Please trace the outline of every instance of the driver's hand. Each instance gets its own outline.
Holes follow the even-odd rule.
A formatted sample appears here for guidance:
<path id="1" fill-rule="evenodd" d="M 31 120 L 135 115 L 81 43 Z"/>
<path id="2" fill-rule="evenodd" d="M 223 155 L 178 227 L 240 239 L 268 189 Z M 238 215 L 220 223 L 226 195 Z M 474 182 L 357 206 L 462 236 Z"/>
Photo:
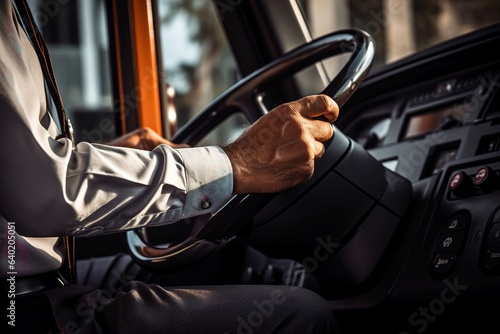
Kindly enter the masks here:
<path id="1" fill-rule="evenodd" d="M 190 147 L 185 144 L 175 144 L 168 140 L 164 138 L 152 129 L 146 127 L 142 127 L 114 139 L 106 143 L 107 145 L 124 147 L 140 149 L 145 150 L 152 150 L 160 144 L 166 144 L 174 148 L 179 148 Z"/>
<path id="2" fill-rule="evenodd" d="M 322 156 L 324 152 L 323 142 L 331 138 L 334 130 L 331 122 L 336 121 L 339 111 L 338 105 L 329 97 L 325 95 L 315 95 L 280 105 L 262 117 L 249 128 L 234 142 L 223 148 L 227 154 L 233 166 L 234 178 L 234 193 L 239 194 L 273 192 L 281 191 L 308 180 L 313 175 L 314 167 L 314 161 Z"/>

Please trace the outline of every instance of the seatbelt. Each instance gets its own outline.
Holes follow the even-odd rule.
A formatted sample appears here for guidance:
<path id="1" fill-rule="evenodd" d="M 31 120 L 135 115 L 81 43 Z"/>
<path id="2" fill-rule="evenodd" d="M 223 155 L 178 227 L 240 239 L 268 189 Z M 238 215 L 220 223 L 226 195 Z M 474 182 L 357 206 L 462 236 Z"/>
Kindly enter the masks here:
<path id="1" fill-rule="evenodd" d="M 36 24 L 28 5 L 25 0 L 12 0 L 18 12 L 21 23 L 37 54 L 43 71 L 46 83 L 53 101 L 56 107 L 58 117 L 61 128 L 60 133 L 55 139 L 66 138 L 71 140 L 74 146 L 74 140 L 71 125 L 66 115 L 62 98 L 56 80 L 53 68 L 47 46 Z M 65 264 L 61 273 L 69 282 L 76 283 L 75 243 L 73 236 L 65 236 L 66 255 Z M 49 106 L 49 101 L 46 105 Z"/>

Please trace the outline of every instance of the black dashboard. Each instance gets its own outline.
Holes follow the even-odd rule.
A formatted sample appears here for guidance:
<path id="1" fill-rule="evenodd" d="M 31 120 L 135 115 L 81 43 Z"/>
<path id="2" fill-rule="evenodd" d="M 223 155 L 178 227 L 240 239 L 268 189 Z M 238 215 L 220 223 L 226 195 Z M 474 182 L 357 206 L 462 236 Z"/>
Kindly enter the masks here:
<path id="1" fill-rule="evenodd" d="M 389 256 L 374 285 L 352 298 L 332 302 L 340 309 L 372 307 L 389 300 L 392 309 L 384 316 L 377 315 L 371 320 L 385 322 L 389 316 L 399 332 L 422 332 L 439 317 L 443 324 L 440 329 L 448 330 L 469 323 L 491 323 L 500 306 L 500 62 L 495 50 L 500 40 L 500 26 L 496 25 L 430 49 L 419 56 L 403 60 L 371 76 L 343 109 L 339 125 L 342 131 L 360 144 L 387 168 L 412 181 L 414 198 L 403 228 L 389 251 Z M 396 308 L 400 316 L 398 322 L 394 316 Z M 454 308 L 455 313 L 448 311 L 447 316 L 441 316 L 446 311 Z"/>
<path id="2" fill-rule="evenodd" d="M 447 163 L 465 158 L 494 152 L 498 150 L 499 128 L 495 121 L 500 115 L 497 92 L 500 72 L 495 64 L 467 72 L 432 79 L 425 83 L 410 87 L 400 92 L 393 98 L 370 108 L 374 112 L 368 112 L 346 131 L 349 135 L 368 150 L 388 168 L 397 172 L 414 182 L 428 177 L 441 171 Z"/>

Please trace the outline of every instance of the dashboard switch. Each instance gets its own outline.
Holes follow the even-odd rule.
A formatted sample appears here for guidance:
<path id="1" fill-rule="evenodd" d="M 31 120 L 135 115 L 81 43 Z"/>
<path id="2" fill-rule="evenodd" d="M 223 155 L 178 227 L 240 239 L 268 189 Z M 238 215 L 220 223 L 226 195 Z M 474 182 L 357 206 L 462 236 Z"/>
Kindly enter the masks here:
<path id="1" fill-rule="evenodd" d="M 455 251 L 461 248 L 463 243 L 464 237 L 464 232 L 462 231 L 454 231 L 456 232 L 445 233 L 441 234 L 438 239 L 437 247 L 436 251 L 439 253 L 444 252 Z"/>
<path id="2" fill-rule="evenodd" d="M 478 169 L 476 173 L 473 178 L 473 184 L 484 192 L 489 192 L 495 189 L 499 184 L 499 177 L 496 171 L 489 167 L 485 166 Z"/>
<path id="3" fill-rule="evenodd" d="M 491 244 L 489 245 L 488 245 L 484 254 L 484 264 L 487 268 L 491 269 L 498 268 L 500 265 L 500 244 Z"/>
<path id="4" fill-rule="evenodd" d="M 500 244 L 500 223 L 496 223 L 492 225 L 487 237 L 487 243 L 490 244 Z"/>
<path id="5" fill-rule="evenodd" d="M 497 275 L 500 273 L 500 205 L 495 210 L 495 212 L 489 222 L 489 226 L 485 231 L 481 253 L 482 262 L 482 266 L 488 271 Z"/>
<path id="6" fill-rule="evenodd" d="M 443 227 L 443 232 L 450 232 L 462 230 L 465 230 L 468 224 L 468 220 L 466 216 L 462 213 L 458 213 L 451 216 Z"/>
<path id="7" fill-rule="evenodd" d="M 470 193 L 472 189 L 471 188 L 472 183 L 470 179 L 466 173 L 462 171 L 459 171 L 452 175 L 452 176 L 448 185 L 449 190 L 454 194 L 457 196 L 462 197 Z"/>
<path id="8" fill-rule="evenodd" d="M 457 259 L 457 256 L 455 252 L 451 252 L 447 253 L 437 254 L 434 260 L 434 264 L 433 269 L 435 273 L 439 274 L 443 274 L 449 271 L 454 265 Z"/>

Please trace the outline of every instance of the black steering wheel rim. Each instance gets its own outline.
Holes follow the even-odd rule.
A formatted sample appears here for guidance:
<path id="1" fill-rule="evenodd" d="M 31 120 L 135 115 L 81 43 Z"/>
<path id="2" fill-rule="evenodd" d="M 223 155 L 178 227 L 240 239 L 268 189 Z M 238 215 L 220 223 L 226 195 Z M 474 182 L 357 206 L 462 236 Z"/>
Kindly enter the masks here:
<path id="1" fill-rule="evenodd" d="M 244 78 L 216 99 L 178 132 L 171 140 L 177 143 L 186 143 L 193 147 L 218 124 L 234 113 L 242 111 L 250 122 L 254 122 L 267 112 L 259 97 L 276 82 L 326 58 L 349 52 L 353 53 L 340 71 L 322 93 L 332 97 L 340 108 L 356 90 L 369 72 L 373 61 L 375 46 L 372 37 L 361 29 L 345 29 L 326 35 L 294 49 Z M 151 271 L 166 272 L 189 266 L 207 256 L 222 243 L 239 233 L 249 222 L 252 216 L 272 198 L 275 194 L 250 194 L 234 196 L 224 207 L 210 217 L 196 217 L 190 237 L 179 243 L 162 247 L 152 245 L 148 240 L 146 228 L 128 231 L 127 238 L 130 252 L 135 261 Z M 329 145 L 332 139 L 324 144 Z"/>

